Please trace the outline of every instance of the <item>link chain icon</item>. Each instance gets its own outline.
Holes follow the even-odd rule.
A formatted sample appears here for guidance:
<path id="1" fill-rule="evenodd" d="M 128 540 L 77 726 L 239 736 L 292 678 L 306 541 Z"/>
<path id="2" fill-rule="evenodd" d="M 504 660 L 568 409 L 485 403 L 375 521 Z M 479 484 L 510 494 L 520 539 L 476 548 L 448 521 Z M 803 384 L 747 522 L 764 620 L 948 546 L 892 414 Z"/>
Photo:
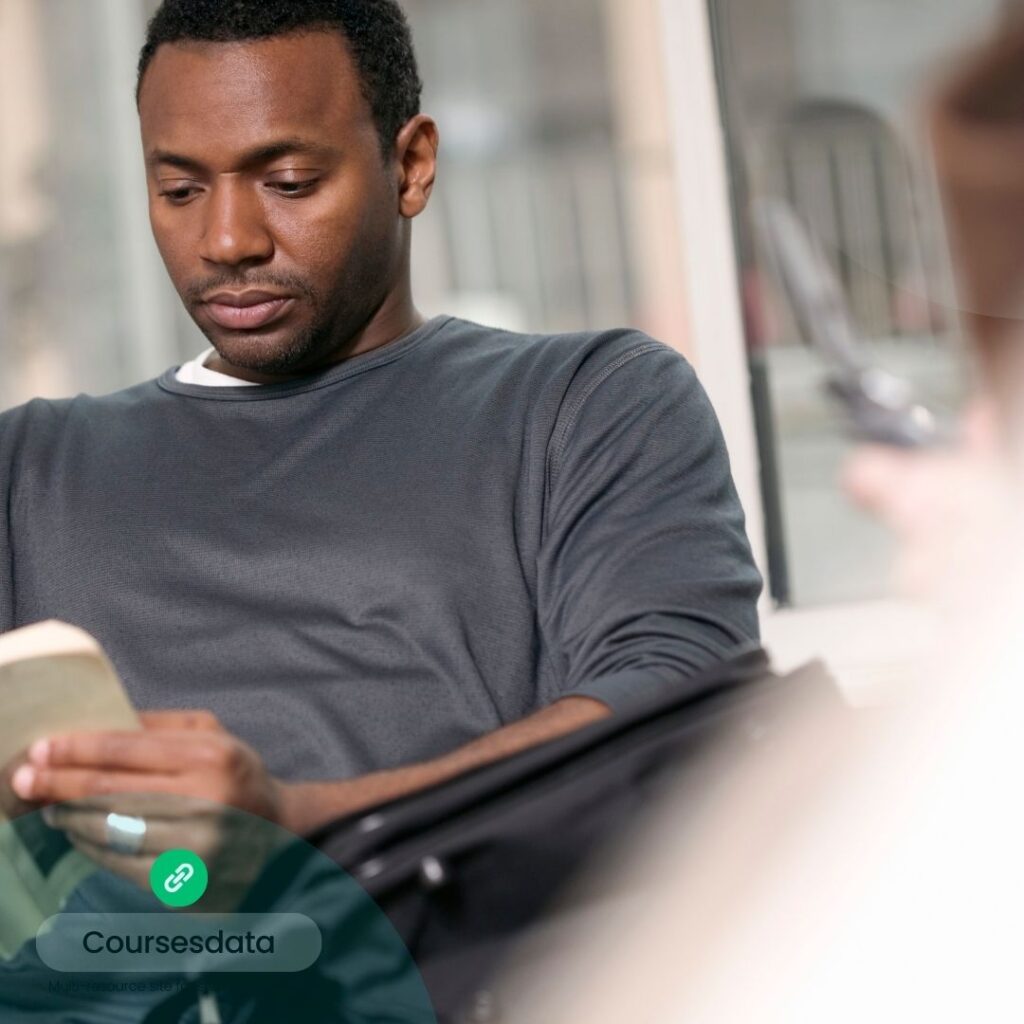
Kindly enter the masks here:
<path id="1" fill-rule="evenodd" d="M 150 885 L 155 896 L 166 905 L 173 907 L 187 907 L 197 902 L 206 891 L 208 884 L 208 873 L 205 864 L 197 854 L 187 850 L 171 850 L 162 854 L 155 860 L 150 873 Z"/>
<path id="2" fill-rule="evenodd" d="M 195 873 L 194 869 L 191 864 L 186 863 L 179 866 L 176 872 L 165 880 L 164 885 L 165 891 L 172 894 L 176 893 L 182 888 L 183 884 L 191 879 Z"/>

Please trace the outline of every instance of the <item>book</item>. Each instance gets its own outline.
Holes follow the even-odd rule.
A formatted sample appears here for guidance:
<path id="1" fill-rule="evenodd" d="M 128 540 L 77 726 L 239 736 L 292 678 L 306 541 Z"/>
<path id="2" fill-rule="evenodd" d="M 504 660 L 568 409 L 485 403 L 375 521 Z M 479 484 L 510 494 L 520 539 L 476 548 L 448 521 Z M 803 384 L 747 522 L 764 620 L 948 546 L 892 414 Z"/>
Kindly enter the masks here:
<path id="1" fill-rule="evenodd" d="M 45 919 L 58 912 L 72 891 L 96 868 L 93 863 L 73 849 L 62 832 L 48 828 L 35 807 L 22 802 L 12 790 L 9 779 L 35 740 L 67 732 L 140 728 L 139 721 L 114 668 L 97 641 L 82 629 L 57 621 L 47 621 L 0 635 L 0 798 L 0 958 L 9 959 L 34 934 Z"/>

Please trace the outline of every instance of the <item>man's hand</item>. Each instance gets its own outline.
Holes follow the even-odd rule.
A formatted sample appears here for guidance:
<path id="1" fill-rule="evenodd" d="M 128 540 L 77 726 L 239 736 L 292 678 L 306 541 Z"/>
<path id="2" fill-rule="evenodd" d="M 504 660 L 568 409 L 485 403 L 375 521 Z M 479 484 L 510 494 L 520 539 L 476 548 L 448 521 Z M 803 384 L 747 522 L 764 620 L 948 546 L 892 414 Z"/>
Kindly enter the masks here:
<path id="1" fill-rule="evenodd" d="M 144 729 L 136 732 L 81 733 L 55 737 L 31 746 L 28 761 L 13 774 L 12 786 L 19 797 L 36 804 L 101 801 L 104 808 L 121 811 L 126 795 L 153 794 L 206 801 L 218 806 L 233 807 L 272 822 L 293 833 L 306 836 L 325 823 L 445 781 L 470 770 L 596 722 L 612 712 L 603 702 L 587 697 L 566 697 L 526 718 L 510 724 L 434 760 L 336 781 L 283 784 L 269 775 L 255 751 L 222 728 L 215 717 L 205 712 L 161 712 L 142 715 Z M 99 827 L 97 820 L 59 816 L 59 828 L 67 825 L 72 842 L 95 845 Z M 112 858 L 102 861 L 116 871 Z"/>
<path id="2" fill-rule="evenodd" d="M 143 730 L 73 733 L 39 741 L 31 746 L 27 762 L 18 767 L 10 781 L 14 791 L 27 805 L 40 806 L 46 823 L 64 832 L 76 849 L 98 865 L 148 891 L 150 870 L 156 857 L 168 849 L 185 848 L 197 854 L 213 869 L 204 909 L 233 910 L 260 871 L 266 857 L 286 836 L 280 829 L 284 787 L 269 775 L 259 757 L 249 746 L 223 729 L 213 714 L 202 711 L 142 713 Z M 147 825 L 142 847 L 134 853 L 117 852 L 108 846 L 106 819 L 111 812 L 142 817 Z"/>
<path id="3" fill-rule="evenodd" d="M 44 806 L 41 815 L 50 826 L 64 832 L 74 847 L 97 865 L 129 881 L 143 891 L 149 892 L 151 871 L 157 857 L 170 849 L 185 849 L 199 856 L 209 869 L 209 886 L 202 899 L 204 912 L 230 912 L 236 909 L 260 874 L 270 854 L 290 839 L 287 833 L 262 818 L 202 800 L 168 794 L 123 794 Z M 140 848 L 131 853 L 110 849 L 107 832 L 107 817 L 110 812 L 143 818 L 145 829 Z"/>
<path id="4" fill-rule="evenodd" d="M 16 770 L 10 784 L 20 799 L 37 804 L 56 804 L 121 794 L 168 794 L 208 801 L 213 804 L 233 807 L 278 823 L 281 819 L 282 785 L 272 778 L 253 749 L 221 727 L 215 716 L 203 711 L 143 713 L 143 730 L 71 733 L 38 741 L 30 747 L 28 761 Z"/>

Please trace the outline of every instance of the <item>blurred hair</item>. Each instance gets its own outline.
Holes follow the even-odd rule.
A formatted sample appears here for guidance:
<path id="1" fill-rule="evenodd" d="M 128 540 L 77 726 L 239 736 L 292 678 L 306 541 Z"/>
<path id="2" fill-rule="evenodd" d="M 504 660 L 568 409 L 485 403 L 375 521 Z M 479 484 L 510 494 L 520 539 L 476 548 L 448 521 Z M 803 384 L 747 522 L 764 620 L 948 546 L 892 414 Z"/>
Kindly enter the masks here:
<path id="1" fill-rule="evenodd" d="M 397 0 L 164 0 L 150 21 L 138 65 L 136 96 L 138 102 L 145 73 L 160 45 L 186 41 L 231 42 L 262 39 L 311 31 L 336 31 L 346 39 L 361 80 L 363 94 L 370 105 L 385 157 L 389 154 L 399 131 L 409 118 L 420 112 L 421 84 L 408 21 Z"/>

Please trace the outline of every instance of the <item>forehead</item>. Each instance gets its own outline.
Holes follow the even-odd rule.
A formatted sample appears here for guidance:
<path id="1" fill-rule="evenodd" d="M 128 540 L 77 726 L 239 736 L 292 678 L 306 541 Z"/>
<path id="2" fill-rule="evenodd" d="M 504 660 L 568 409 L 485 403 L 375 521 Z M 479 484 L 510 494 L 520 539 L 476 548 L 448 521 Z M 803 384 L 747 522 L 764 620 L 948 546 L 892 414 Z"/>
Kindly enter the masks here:
<path id="1" fill-rule="evenodd" d="M 274 137 L 295 136 L 323 139 L 337 145 L 376 137 L 370 105 L 362 94 L 357 68 L 341 33 L 321 31 L 243 42 L 185 42 L 161 45 L 154 56 L 144 76 L 139 103 L 140 120 L 145 148 L 240 150 Z"/>

